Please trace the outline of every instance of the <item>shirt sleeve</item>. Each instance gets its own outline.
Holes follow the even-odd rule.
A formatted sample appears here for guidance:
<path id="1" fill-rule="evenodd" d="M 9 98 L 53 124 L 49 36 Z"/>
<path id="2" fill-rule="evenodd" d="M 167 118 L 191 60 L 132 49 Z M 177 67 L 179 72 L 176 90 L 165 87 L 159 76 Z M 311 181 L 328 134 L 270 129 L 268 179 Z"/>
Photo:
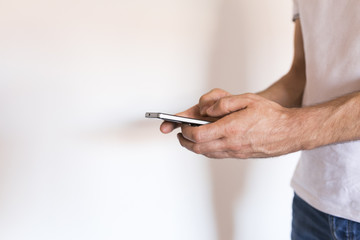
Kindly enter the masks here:
<path id="1" fill-rule="evenodd" d="M 299 7 L 298 2 L 300 0 L 293 0 L 293 18 L 292 20 L 294 21 L 300 17 L 299 11 Z"/>

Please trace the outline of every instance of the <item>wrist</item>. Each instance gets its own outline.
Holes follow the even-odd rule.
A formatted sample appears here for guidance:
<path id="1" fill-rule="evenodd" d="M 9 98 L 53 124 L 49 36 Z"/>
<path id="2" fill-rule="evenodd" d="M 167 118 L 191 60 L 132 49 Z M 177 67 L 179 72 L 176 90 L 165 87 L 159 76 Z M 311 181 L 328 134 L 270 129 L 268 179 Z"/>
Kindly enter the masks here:
<path id="1" fill-rule="evenodd" d="M 334 118 L 339 114 L 338 109 L 334 107 L 325 106 L 319 105 L 321 106 L 314 106 L 310 107 L 298 108 L 294 117 L 296 122 L 296 125 L 298 129 L 298 135 L 299 143 L 301 150 L 309 150 L 332 143 L 337 142 L 336 136 L 334 133 Z"/>

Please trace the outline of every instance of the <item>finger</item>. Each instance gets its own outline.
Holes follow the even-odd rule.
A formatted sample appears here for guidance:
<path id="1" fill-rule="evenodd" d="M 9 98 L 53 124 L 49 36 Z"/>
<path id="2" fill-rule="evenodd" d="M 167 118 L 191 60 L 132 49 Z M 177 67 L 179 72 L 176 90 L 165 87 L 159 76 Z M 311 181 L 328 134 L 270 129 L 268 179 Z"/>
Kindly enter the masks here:
<path id="1" fill-rule="evenodd" d="M 201 117 L 199 106 L 198 104 L 197 104 L 192 107 L 182 112 L 176 114 L 176 115 L 186 117 L 193 118 L 197 118 Z"/>
<path id="2" fill-rule="evenodd" d="M 203 154 L 209 158 L 219 159 L 228 158 L 240 159 L 259 158 L 264 157 L 264 155 L 260 153 L 254 152 L 248 153 L 240 151 L 221 151 L 217 152 L 211 152 L 207 154 Z"/>
<path id="3" fill-rule="evenodd" d="M 237 159 L 247 159 L 252 158 L 251 156 L 246 154 L 230 151 L 226 151 L 222 152 L 213 152 L 205 155 L 206 157 L 216 159 L 232 158 Z"/>
<path id="4" fill-rule="evenodd" d="M 233 112 L 241 110 L 247 108 L 248 105 L 253 102 L 253 98 L 249 96 L 251 94 L 242 94 L 244 95 L 231 96 L 225 97 L 218 100 L 214 105 L 207 109 L 207 114 L 208 116 L 217 117 L 224 116 Z"/>
<path id="5" fill-rule="evenodd" d="M 217 159 L 232 158 L 237 159 L 241 159 L 246 160 L 244 159 L 259 158 L 266 158 L 270 157 L 262 153 L 256 153 L 258 152 L 252 153 L 242 153 L 231 151 L 223 151 L 221 152 L 213 152 L 205 154 L 204 155 L 209 158 Z"/>
<path id="6" fill-rule="evenodd" d="M 204 144 L 197 144 L 188 140 L 187 139 L 183 137 L 181 133 L 179 133 L 178 136 L 179 141 L 182 146 L 190 151 L 191 151 L 197 154 L 201 154 L 209 158 L 220 159 L 229 158 L 233 158 L 234 156 L 231 152 L 225 151 L 220 151 L 211 152 L 209 151 L 213 151 L 213 149 L 223 149 L 224 146 L 222 140 L 211 142 L 212 144 L 212 148 L 211 146 L 210 148 L 208 143 Z"/>
<path id="7" fill-rule="evenodd" d="M 160 126 L 160 130 L 162 133 L 167 134 L 171 132 L 175 129 L 181 126 L 180 125 L 180 124 L 175 123 L 171 122 L 167 122 L 165 120 Z"/>
<path id="8" fill-rule="evenodd" d="M 201 116 L 199 112 L 199 106 L 197 105 L 194 106 L 188 109 L 187 110 L 176 114 L 178 116 L 188 117 L 193 118 L 197 118 L 197 119 L 201 118 Z M 165 134 L 167 134 L 171 132 L 177 128 L 180 127 L 181 124 L 170 122 L 164 121 L 160 126 L 160 131 Z"/>
<path id="9" fill-rule="evenodd" d="M 209 154 L 213 152 L 219 151 L 219 152 L 226 147 L 222 140 L 221 139 L 213 141 L 206 143 L 195 143 L 187 139 L 180 133 L 179 132 L 178 137 L 179 141 L 182 146 L 191 151 L 195 153 L 204 155 Z"/>
<path id="10" fill-rule="evenodd" d="M 234 146 L 228 144 L 225 138 L 203 143 L 196 143 L 191 141 L 187 139 L 179 132 L 178 138 L 182 146 L 195 153 L 204 155 L 210 158 L 232 158 L 245 159 L 259 157 L 265 157 L 262 153 L 247 151 L 246 146 L 243 150 L 239 148 L 239 150 L 234 151 Z"/>
<path id="11" fill-rule="evenodd" d="M 200 114 L 206 116 L 207 109 L 217 102 L 216 101 L 220 99 L 221 98 L 228 96 L 231 96 L 231 94 L 221 89 L 216 88 L 207 93 L 202 96 L 201 97 L 199 101 Z"/>
<path id="12" fill-rule="evenodd" d="M 201 154 L 209 158 L 219 159 L 230 158 L 242 159 L 257 158 L 261 158 L 270 157 L 266 153 L 256 152 L 252 150 L 245 147 L 243 150 L 234 151 L 227 145 L 225 140 L 221 139 L 205 143 L 195 143 L 187 139 L 180 133 L 177 135 L 180 143 L 183 147 L 197 154 Z"/>
<path id="13" fill-rule="evenodd" d="M 216 140 L 222 138 L 224 133 L 222 124 L 218 124 L 218 122 L 213 122 L 215 123 L 212 123 L 196 127 L 192 127 L 188 125 L 182 124 L 181 127 L 182 134 L 184 138 L 195 143 L 202 143 Z"/>
<path id="14" fill-rule="evenodd" d="M 229 154 L 228 152 L 211 152 L 213 153 L 204 154 L 206 157 L 214 159 L 219 159 L 232 158 Z"/>

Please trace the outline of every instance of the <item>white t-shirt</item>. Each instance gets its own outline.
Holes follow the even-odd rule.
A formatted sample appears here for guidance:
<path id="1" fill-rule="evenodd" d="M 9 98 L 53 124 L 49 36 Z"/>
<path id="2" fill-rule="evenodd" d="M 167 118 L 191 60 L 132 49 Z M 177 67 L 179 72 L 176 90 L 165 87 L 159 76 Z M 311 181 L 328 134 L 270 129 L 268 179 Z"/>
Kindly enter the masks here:
<path id="1" fill-rule="evenodd" d="M 306 62 L 306 84 L 303 101 L 304 106 L 318 104 L 355 91 L 360 91 L 360 0 L 294 0 L 294 19 L 299 17 L 301 23 L 303 36 Z M 345 143 L 329 145 L 312 150 L 302 152 L 300 160 L 294 174 L 291 185 L 299 196 L 311 205 L 319 210 L 332 215 L 360 222 L 360 141 L 354 141 Z"/>

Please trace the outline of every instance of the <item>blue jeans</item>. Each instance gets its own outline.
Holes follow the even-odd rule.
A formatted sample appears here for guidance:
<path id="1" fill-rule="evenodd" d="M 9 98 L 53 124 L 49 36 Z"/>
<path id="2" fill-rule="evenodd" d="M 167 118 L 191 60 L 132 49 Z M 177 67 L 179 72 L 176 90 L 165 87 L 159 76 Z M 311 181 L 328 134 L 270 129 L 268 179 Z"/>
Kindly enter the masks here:
<path id="1" fill-rule="evenodd" d="M 312 207 L 295 194 L 293 201 L 293 215 L 292 228 L 291 239 L 294 240 L 360 240 L 360 223 L 336 217 L 319 211 Z"/>

